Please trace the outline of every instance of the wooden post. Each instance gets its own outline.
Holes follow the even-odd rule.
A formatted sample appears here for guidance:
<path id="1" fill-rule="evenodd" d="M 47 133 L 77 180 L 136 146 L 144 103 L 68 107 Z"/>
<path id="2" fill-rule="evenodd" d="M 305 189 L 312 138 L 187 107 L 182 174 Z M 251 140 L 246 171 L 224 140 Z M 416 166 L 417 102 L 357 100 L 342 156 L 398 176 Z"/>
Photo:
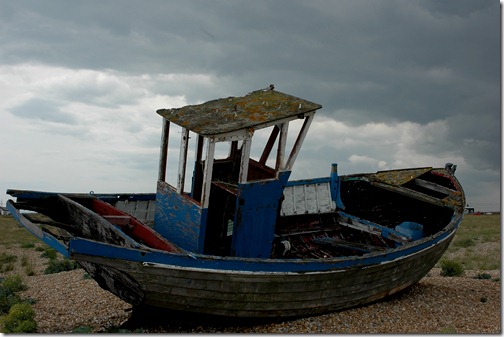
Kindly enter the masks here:
<path id="1" fill-rule="evenodd" d="M 265 165 L 272 149 L 278 135 L 280 129 L 279 127 L 275 125 L 270 135 L 270 136 L 259 161 L 260 164 Z"/>
<path id="2" fill-rule="evenodd" d="M 182 128 L 181 135 L 181 141 L 179 157 L 178 181 L 177 186 L 177 193 L 183 193 L 185 181 L 185 176 L 187 156 L 188 146 L 189 134 L 189 130 L 186 128 Z"/>
<path id="3" fill-rule="evenodd" d="M 288 171 L 291 170 L 299 152 L 305 137 L 313 119 L 314 115 L 314 113 L 311 114 L 306 116 L 302 127 L 294 145 L 286 165 L 285 164 L 284 170 Z"/>
<path id="4" fill-rule="evenodd" d="M 213 166 L 215 147 L 215 143 L 213 139 L 208 139 L 206 156 L 204 174 L 203 183 L 203 187 L 201 203 L 203 208 L 208 208 L 209 204 L 210 191 L 212 178 Z"/>
<path id="5" fill-rule="evenodd" d="M 248 170 L 250 154 L 251 146 L 251 142 L 252 142 L 251 138 L 245 138 L 244 140 L 243 138 L 242 149 L 241 159 L 240 166 L 239 183 L 243 183 L 247 182 Z"/>
<path id="6" fill-rule="evenodd" d="M 158 181 L 162 181 L 165 182 L 166 173 L 167 159 L 168 146 L 169 136 L 170 122 L 167 120 L 163 118 L 162 131 L 161 140 L 160 153 L 159 168 L 158 177 Z"/>
<path id="7" fill-rule="evenodd" d="M 285 122 L 281 124 L 280 125 L 280 135 L 278 147 L 277 152 L 276 164 L 275 169 L 278 173 L 279 169 L 284 168 L 284 164 L 285 150 L 287 137 L 288 129 L 289 122 Z"/>

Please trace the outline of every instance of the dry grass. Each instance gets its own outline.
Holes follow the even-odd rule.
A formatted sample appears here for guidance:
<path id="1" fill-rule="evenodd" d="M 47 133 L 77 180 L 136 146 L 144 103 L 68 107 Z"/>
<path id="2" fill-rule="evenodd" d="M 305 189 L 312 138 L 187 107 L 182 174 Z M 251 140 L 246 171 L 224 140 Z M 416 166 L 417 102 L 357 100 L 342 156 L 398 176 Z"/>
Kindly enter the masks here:
<path id="1" fill-rule="evenodd" d="M 500 215 L 466 215 L 452 243 L 442 258 L 455 261 L 463 265 L 465 269 L 472 270 L 493 270 L 500 269 L 501 263 L 501 241 L 500 243 L 501 234 Z"/>

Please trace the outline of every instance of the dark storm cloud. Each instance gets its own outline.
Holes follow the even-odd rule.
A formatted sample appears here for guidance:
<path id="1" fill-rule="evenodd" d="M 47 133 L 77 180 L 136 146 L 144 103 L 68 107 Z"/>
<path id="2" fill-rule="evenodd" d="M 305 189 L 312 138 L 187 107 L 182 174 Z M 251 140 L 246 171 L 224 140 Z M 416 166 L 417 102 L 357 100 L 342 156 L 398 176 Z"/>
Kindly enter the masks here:
<path id="1" fill-rule="evenodd" d="M 495 0 L 372 0 L 248 1 L 237 0 L 145 1 L 113 1 L 19 0 L 0 3 L 0 58 L 3 65 L 42 64 L 78 70 L 85 69 L 116 74 L 120 77 L 148 75 L 154 80 L 147 86 L 132 90 L 127 79 L 121 83 L 97 80 L 96 73 L 72 86 L 60 87 L 56 99 L 113 107 L 132 104 L 141 97 L 144 88 L 154 95 L 183 96 L 190 104 L 228 95 L 239 95 L 274 83 L 279 90 L 322 104 L 320 115 L 356 127 L 369 123 L 400 125 L 410 122 L 423 127 L 437 121 L 446 126 L 443 134 L 419 142 L 417 149 L 421 154 L 456 153 L 474 170 L 483 169 L 500 170 L 500 150 L 500 3 Z M 44 118 L 55 121 L 65 119 L 59 106 L 43 100 L 40 105 L 47 113 Z M 34 116 L 27 111 L 32 101 L 13 109 L 11 113 L 25 118 Z M 342 152 L 349 157 L 356 148 L 348 147 Z M 178 73 L 177 80 L 158 80 Z"/>
<path id="2" fill-rule="evenodd" d="M 274 82 L 287 90 L 294 88 L 325 103 L 326 111 L 350 108 L 363 111 L 375 110 L 372 119 L 411 119 L 422 122 L 432 117 L 431 101 L 435 100 L 442 112 L 449 110 L 449 102 L 461 92 L 460 81 L 469 75 L 485 79 L 492 76 L 499 61 L 497 53 L 499 34 L 486 14 L 493 12 L 498 21 L 498 4 L 494 1 L 447 2 L 431 1 L 354 1 L 190 1 L 186 2 L 172 1 L 88 1 L 80 2 L 54 1 L 24 1 L 4 4 L 4 29 L 11 38 L 4 45 L 2 59 L 9 63 L 30 60 L 78 68 L 111 69 L 144 73 L 208 73 L 235 78 L 239 86 L 248 89 Z M 442 83 L 421 75 L 437 71 L 448 71 L 458 77 Z M 413 111 L 405 117 L 405 107 Z M 337 116 L 348 120 L 353 117 Z M 418 98 L 409 102 L 409 97 Z"/>

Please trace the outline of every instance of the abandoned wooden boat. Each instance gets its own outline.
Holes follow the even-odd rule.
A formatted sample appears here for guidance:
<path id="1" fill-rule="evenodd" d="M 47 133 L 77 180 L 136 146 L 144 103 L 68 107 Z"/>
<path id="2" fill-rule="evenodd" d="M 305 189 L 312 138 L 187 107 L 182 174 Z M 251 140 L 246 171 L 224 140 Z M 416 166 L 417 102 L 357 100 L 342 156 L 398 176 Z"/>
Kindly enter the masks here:
<path id="1" fill-rule="evenodd" d="M 455 165 L 449 163 L 443 168 L 424 167 L 339 176 L 334 163 L 325 178 L 288 181 L 291 171 L 311 122 L 320 105 L 269 89 L 252 92 L 242 97 L 230 97 L 181 108 L 157 110 L 163 118 L 163 124 L 157 192 L 144 194 L 76 194 L 14 190 L 6 191 L 17 200 L 9 200 L 7 206 L 15 218 L 34 235 L 66 256 L 76 261 L 105 289 L 134 305 L 146 305 L 207 314 L 246 317 L 266 317 L 312 315 L 367 304 L 402 290 L 417 282 L 435 265 L 449 245 L 462 219 L 465 201 L 462 187 L 454 175 Z M 176 187 L 166 182 L 169 131 L 172 123 L 182 127 Z M 261 151 L 254 160 L 251 150 L 252 140 L 258 130 L 271 130 Z M 286 151 L 288 125 L 296 121 L 302 122 L 290 152 Z M 195 141 L 192 179 L 186 192 L 189 140 Z M 216 151 L 216 144 L 227 146 L 224 157 Z M 38 212 L 36 217 L 21 210 Z"/>

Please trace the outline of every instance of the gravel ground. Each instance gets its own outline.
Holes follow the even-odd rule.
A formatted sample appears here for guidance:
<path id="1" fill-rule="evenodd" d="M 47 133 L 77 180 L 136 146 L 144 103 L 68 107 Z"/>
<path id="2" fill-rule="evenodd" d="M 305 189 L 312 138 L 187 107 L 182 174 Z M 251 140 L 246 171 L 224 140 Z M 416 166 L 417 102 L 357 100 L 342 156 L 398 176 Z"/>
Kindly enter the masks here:
<path id="1" fill-rule="evenodd" d="M 107 332 L 112 327 L 121 327 L 131 331 L 164 333 L 201 332 L 247 333 L 425 333 L 501 333 L 501 292 L 500 271 L 484 271 L 492 276 L 490 280 L 474 279 L 479 271 L 466 271 L 463 277 L 440 277 L 440 269 L 434 269 L 417 284 L 404 291 L 385 300 L 367 306 L 319 316 L 286 320 L 250 320 L 208 317 L 163 311 L 156 313 L 142 314 L 132 311 L 132 307 L 101 288 L 91 279 L 85 277 L 85 272 L 81 269 L 55 274 L 43 275 L 44 263 L 48 260 L 39 258 L 40 252 L 23 249 L 16 250 L 11 248 L 8 253 L 26 257 L 36 276 L 23 276 L 29 289 L 21 293 L 22 297 L 35 300 L 34 308 L 39 332 L 48 333 L 64 333 L 73 331 L 77 326 L 90 327 L 93 332 Z M 8 273 L 24 274 L 19 270 L 14 270 Z"/>

